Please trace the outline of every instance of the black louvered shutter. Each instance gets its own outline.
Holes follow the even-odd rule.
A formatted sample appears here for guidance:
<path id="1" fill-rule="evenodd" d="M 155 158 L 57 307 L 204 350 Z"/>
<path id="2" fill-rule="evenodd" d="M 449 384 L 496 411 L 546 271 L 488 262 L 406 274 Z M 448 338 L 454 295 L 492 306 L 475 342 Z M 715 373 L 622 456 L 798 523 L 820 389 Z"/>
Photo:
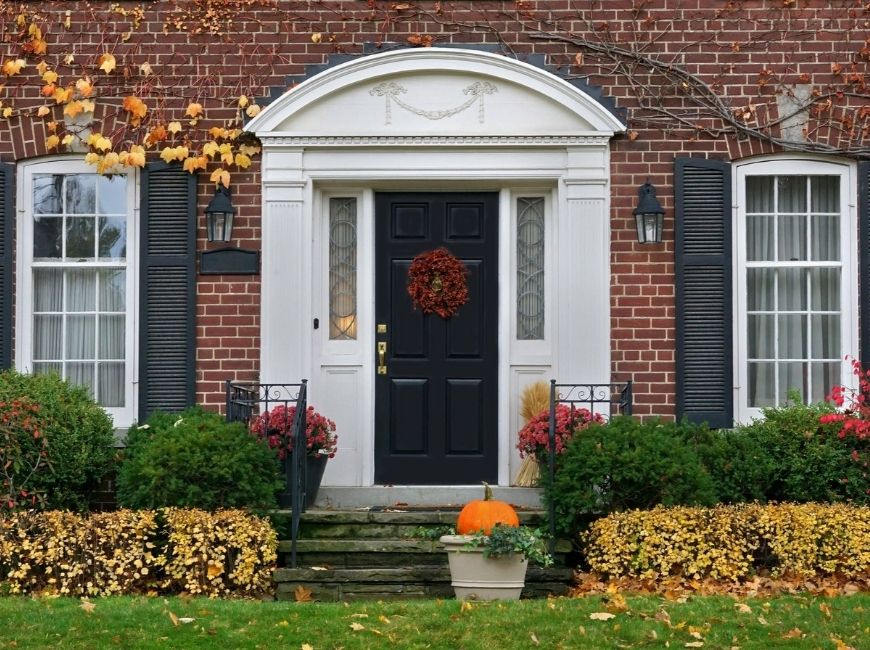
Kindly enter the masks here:
<path id="1" fill-rule="evenodd" d="M 675 204 L 676 339 L 677 418 L 706 423 L 713 427 L 731 427 L 733 422 L 732 307 L 731 184 L 730 165 L 724 162 L 698 158 L 677 158 L 675 170 Z"/>
<path id="2" fill-rule="evenodd" d="M 12 363 L 12 325 L 13 281 L 12 271 L 13 261 L 13 226 L 14 220 L 13 199 L 14 195 L 13 184 L 15 168 L 13 164 L 5 163 L 0 163 L 0 338 L 0 370 L 11 367 Z"/>
<path id="3" fill-rule="evenodd" d="M 863 162 L 858 165 L 859 181 L 859 192 L 858 196 L 859 208 L 859 308 L 860 330 L 860 359 L 864 369 L 870 369 L 870 162 Z"/>
<path id="4" fill-rule="evenodd" d="M 195 402 L 195 256 L 196 178 L 178 166 L 156 162 L 146 166 L 142 176 L 141 195 L 142 199 L 141 214 L 142 228 L 140 294 L 140 340 L 139 417 L 141 422 L 153 411 L 178 412 Z"/>

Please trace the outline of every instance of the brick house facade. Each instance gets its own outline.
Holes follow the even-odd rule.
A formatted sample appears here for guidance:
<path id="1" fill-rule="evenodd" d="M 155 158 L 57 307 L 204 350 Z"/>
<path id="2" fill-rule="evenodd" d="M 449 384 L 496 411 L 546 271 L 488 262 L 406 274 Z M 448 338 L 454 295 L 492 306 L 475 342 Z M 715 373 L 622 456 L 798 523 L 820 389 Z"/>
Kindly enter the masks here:
<path id="1" fill-rule="evenodd" d="M 506 485 L 515 471 L 516 396 L 524 384 L 539 378 L 602 382 L 633 379 L 636 415 L 705 419 L 720 426 L 747 419 L 796 388 L 807 399 L 821 399 L 831 384 L 849 380 L 844 355 L 859 356 L 859 316 L 869 299 L 857 281 L 867 275 L 867 173 L 866 169 L 868 28 L 870 12 L 861 2 L 653 0 L 601 2 L 292 2 L 261 0 L 2 3 L 4 85 L 0 141 L 6 211 L 1 243 L 3 363 L 25 369 L 59 370 L 90 385 L 101 384 L 120 427 L 154 408 L 177 408 L 192 402 L 222 408 L 225 380 L 293 381 L 310 376 L 314 404 L 354 404 L 337 417 L 345 441 L 356 440 L 326 482 L 379 483 L 374 465 L 376 301 L 377 257 L 377 228 L 362 234 L 380 193 L 414 193 L 496 193 L 500 242 L 500 292 L 488 309 L 499 330 L 494 393 L 473 392 L 473 377 L 450 393 L 467 409 L 484 398 L 510 404 L 491 434 L 498 482 Z M 221 247 L 206 241 L 203 213 L 215 190 L 209 175 L 219 166 L 229 169 L 236 216 L 232 246 L 263 253 L 259 275 L 200 274 L 197 254 Z M 360 239 L 353 242 L 354 335 L 330 332 L 330 229 L 344 218 L 358 219 Z M 221 164 L 219 152 L 192 176 L 177 168 L 215 138 L 208 129 L 237 127 L 260 136 L 264 151 L 247 166 Z M 543 276 L 540 321 L 519 329 L 518 246 Z M 665 213 L 663 242 L 639 244 L 632 212 L 645 182 L 653 184 Z M 85 154 L 129 151 L 144 142 L 149 163 L 106 181 L 90 179 Z M 540 250 L 519 234 L 520 212 L 528 209 L 547 234 Z M 392 399 L 413 404 L 415 384 L 407 379 Z M 465 91 L 482 79 L 498 88 L 491 96 Z M 166 147 L 183 147 L 171 166 L 159 160 Z M 139 117 L 123 101 L 140 98 L 148 111 Z M 383 80 L 400 83 L 394 94 L 373 91 Z M 110 139 L 111 150 L 86 139 L 97 132 Z M 296 208 L 299 229 L 282 230 Z M 353 438 L 357 415 L 369 432 Z M 66 112 L 70 104 L 91 99 L 95 104 Z M 185 114 L 193 102 L 202 106 L 202 116 Z M 95 253 L 74 253 L 75 246 L 95 246 Z M 601 216 L 589 230 L 579 220 Z"/>

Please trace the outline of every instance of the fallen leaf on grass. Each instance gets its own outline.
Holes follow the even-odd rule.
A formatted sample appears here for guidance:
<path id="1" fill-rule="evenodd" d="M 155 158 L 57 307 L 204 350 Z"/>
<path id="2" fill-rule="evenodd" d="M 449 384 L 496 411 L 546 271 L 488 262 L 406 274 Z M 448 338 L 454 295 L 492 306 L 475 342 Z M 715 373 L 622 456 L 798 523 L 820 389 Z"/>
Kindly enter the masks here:
<path id="1" fill-rule="evenodd" d="M 803 638 L 803 633 L 799 628 L 795 627 L 790 630 L 782 635 L 781 639 L 788 639 Z"/>
<path id="2" fill-rule="evenodd" d="M 171 621 L 174 627 L 179 625 L 179 618 L 171 611 L 167 611 L 167 614 Z"/>
<path id="3" fill-rule="evenodd" d="M 534 633 L 531 633 L 530 636 L 532 643 L 536 646 L 540 645 L 540 641 Z"/>
<path id="4" fill-rule="evenodd" d="M 763 625 L 767 625 L 768 623 L 766 620 L 763 616 L 759 616 L 758 619 L 757 618 L 759 624 Z"/>
<path id="5" fill-rule="evenodd" d="M 693 642 L 688 642 L 684 644 L 684 647 L 689 648 L 700 648 L 704 646 L 704 642 L 702 641 L 695 641 Z"/>
<path id="6" fill-rule="evenodd" d="M 663 623 L 668 627 L 671 627 L 671 619 L 668 613 L 664 610 L 659 610 L 655 616 L 655 620 L 659 621 Z"/>
<path id="7" fill-rule="evenodd" d="M 825 603 L 820 603 L 819 606 L 819 610 L 824 614 L 826 618 L 831 619 L 832 617 L 832 613 L 830 607 Z"/>
<path id="8" fill-rule="evenodd" d="M 831 634 L 830 638 L 836 645 L 836 650 L 855 650 L 854 646 L 850 646 L 840 639 Z"/>
<path id="9" fill-rule="evenodd" d="M 95 609 L 95 604 L 94 604 L 87 600 L 82 600 L 80 607 L 86 614 L 92 614 Z"/>
<path id="10" fill-rule="evenodd" d="M 460 610 L 462 612 L 468 611 L 472 611 L 473 609 L 473 605 L 468 601 L 463 601 Z"/>
<path id="11" fill-rule="evenodd" d="M 380 615 L 378 618 L 379 621 L 385 624 L 390 624 L 390 619 L 384 615 Z"/>
<path id="12" fill-rule="evenodd" d="M 181 624 L 189 624 L 195 621 L 197 619 L 190 617 L 179 617 L 178 620 Z"/>
<path id="13" fill-rule="evenodd" d="M 614 614 L 607 612 L 595 612 L 590 614 L 589 618 L 592 620 L 605 621 L 615 618 Z"/>
<path id="14" fill-rule="evenodd" d="M 753 609 L 744 603 L 736 603 L 734 606 L 737 612 L 742 613 L 751 614 Z"/>
<path id="15" fill-rule="evenodd" d="M 311 645 L 307 643 L 303 643 L 302 645 L 301 643 L 301 650 L 314 650 L 312 646 Z"/>
<path id="16" fill-rule="evenodd" d="M 352 618 L 368 618 L 368 614 L 362 613 L 356 613 L 351 615 Z"/>
<path id="17" fill-rule="evenodd" d="M 354 632 L 365 630 L 366 628 L 362 624 L 355 622 L 350 623 L 350 627 Z"/>

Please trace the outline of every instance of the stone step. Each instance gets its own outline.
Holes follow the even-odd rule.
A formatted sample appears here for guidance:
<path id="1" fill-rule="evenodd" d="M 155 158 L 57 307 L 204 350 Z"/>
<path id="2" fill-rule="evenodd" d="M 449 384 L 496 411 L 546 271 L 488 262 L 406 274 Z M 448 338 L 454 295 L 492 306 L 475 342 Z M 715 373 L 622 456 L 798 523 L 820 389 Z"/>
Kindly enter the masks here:
<path id="1" fill-rule="evenodd" d="M 446 557 L 443 545 L 436 540 L 408 539 L 345 539 L 319 538 L 315 539 L 297 539 L 297 553 L 343 553 L 420 554 L 438 554 Z M 571 551 L 571 543 L 567 540 L 557 540 L 555 549 L 557 553 L 566 553 Z M 291 553 L 291 541 L 283 540 L 278 543 L 278 553 Z"/>

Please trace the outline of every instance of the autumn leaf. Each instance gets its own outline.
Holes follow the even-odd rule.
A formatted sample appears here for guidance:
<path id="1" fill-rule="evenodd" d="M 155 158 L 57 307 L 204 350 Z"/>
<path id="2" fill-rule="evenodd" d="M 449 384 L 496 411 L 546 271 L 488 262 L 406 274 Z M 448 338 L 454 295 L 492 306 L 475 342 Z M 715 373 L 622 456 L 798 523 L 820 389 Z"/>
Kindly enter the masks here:
<path id="1" fill-rule="evenodd" d="M 80 604 L 80 608 L 87 614 L 92 614 L 95 609 L 95 605 L 86 599 L 82 599 Z"/>
<path id="2" fill-rule="evenodd" d="M 167 614 L 171 621 L 173 625 L 177 627 L 179 624 L 179 618 L 171 611 L 167 611 Z"/>
<path id="3" fill-rule="evenodd" d="M 188 105 L 185 115 L 189 117 L 194 118 L 200 117 L 203 113 L 203 108 L 201 104 L 193 102 Z"/>
<path id="4" fill-rule="evenodd" d="M 123 107 L 130 115 L 130 123 L 134 126 L 138 126 L 147 113 L 147 106 L 139 97 L 133 96 L 126 96 L 123 101 Z"/>
<path id="5" fill-rule="evenodd" d="M 53 97 L 56 89 L 56 86 L 53 84 L 48 84 L 43 86 L 41 90 L 41 94 L 46 97 Z"/>
<path id="6" fill-rule="evenodd" d="M 423 35 L 419 34 L 413 34 L 407 38 L 408 43 L 415 46 L 431 47 L 433 43 L 433 37 L 427 34 Z"/>
<path id="7" fill-rule="evenodd" d="M 145 62 L 140 65 L 140 72 L 145 76 L 149 76 L 153 73 L 151 65 L 147 62 Z"/>
<path id="8" fill-rule="evenodd" d="M 474 608 L 472 604 L 468 601 L 463 601 L 460 610 L 462 612 L 468 611 L 472 611 Z"/>
<path id="9" fill-rule="evenodd" d="M 302 643 L 301 646 L 300 650 L 314 650 L 313 646 L 307 643 Z"/>
<path id="10" fill-rule="evenodd" d="M 56 72 L 50 70 L 46 70 L 42 75 L 42 79 L 45 83 L 50 84 L 54 84 L 58 80 L 58 76 Z"/>
<path id="11" fill-rule="evenodd" d="M 185 159 L 183 163 L 183 169 L 191 173 L 195 173 L 196 170 L 200 169 L 205 170 L 207 166 L 208 160 L 205 156 L 200 156 L 198 157 L 190 157 Z"/>
<path id="12" fill-rule="evenodd" d="M 61 104 L 70 101 L 73 92 L 72 88 L 55 88 L 52 96 L 57 104 Z"/>
<path id="13" fill-rule="evenodd" d="M 26 61 L 23 59 L 9 59 L 4 62 L 2 69 L 3 73 L 7 76 L 13 76 L 19 74 L 22 69 L 26 66 Z"/>
<path id="14" fill-rule="evenodd" d="M 736 603 L 734 606 L 737 612 L 742 613 L 748 614 L 752 613 L 752 609 L 744 603 Z"/>
<path id="15" fill-rule="evenodd" d="M 383 623 L 389 625 L 391 621 L 390 620 L 389 618 L 383 615 L 379 615 L 378 620 Z"/>
<path id="16" fill-rule="evenodd" d="M 589 618 L 592 620 L 602 621 L 606 621 L 615 618 L 615 615 L 609 612 L 595 612 L 590 614 Z"/>
<path id="17" fill-rule="evenodd" d="M 202 151 L 204 155 L 212 158 L 219 152 L 219 147 L 217 143 L 213 141 L 210 141 L 203 145 Z"/>
<path id="18" fill-rule="evenodd" d="M 45 61 L 40 61 L 36 66 L 37 71 L 40 75 L 44 75 L 48 68 L 49 67 L 47 62 Z"/>
<path id="19" fill-rule="evenodd" d="M 73 101 L 64 106 L 64 114 L 72 118 L 74 118 L 81 113 L 84 112 L 84 107 L 80 101 Z"/>
<path id="20" fill-rule="evenodd" d="M 39 117 L 43 117 L 49 114 L 51 109 L 47 106 L 43 105 L 37 110 L 37 116 Z"/>
<path id="21" fill-rule="evenodd" d="M 84 77 L 77 80 L 75 86 L 78 91 L 82 97 L 90 97 L 93 92 L 93 87 L 91 81 L 88 77 Z"/>
<path id="22" fill-rule="evenodd" d="M 302 585 L 298 585 L 294 591 L 294 597 L 296 602 L 313 602 L 312 592 L 306 588 Z"/>
<path id="23" fill-rule="evenodd" d="M 75 56 L 71 54 L 67 54 L 64 58 L 64 63 L 67 65 L 72 65 L 75 61 Z"/>
<path id="24" fill-rule="evenodd" d="M 540 642 L 538 638 L 534 633 L 530 633 L 530 637 L 531 641 L 534 646 L 539 646 Z"/>
<path id="25" fill-rule="evenodd" d="M 353 623 L 350 623 L 349 627 L 355 632 L 361 631 L 367 629 L 362 624 L 355 622 L 351 622 Z"/>
<path id="26" fill-rule="evenodd" d="M 165 126 L 161 125 L 157 125 L 152 130 L 145 138 L 144 141 L 147 146 L 152 146 L 167 139 L 168 137 Z"/>
<path id="27" fill-rule="evenodd" d="M 832 613 L 830 608 L 825 602 L 819 604 L 819 610 L 824 614 L 826 618 L 831 619 L 832 617 Z"/>
<path id="28" fill-rule="evenodd" d="M 250 157 L 251 156 L 260 153 L 261 149 L 260 146 L 252 145 L 240 144 L 237 148 L 239 152 Z M 316 566 L 311 568 L 316 569 Z"/>
<path id="29" fill-rule="evenodd" d="M 700 648 L 704 646 L 704 642 L 702 641 L 695 641 L 693 642 L 688 642 L 684 644 L 684 647 L 689 648 Z"/>
<path id="30" fill-rule="evenodd" d="M 311 38 L 312 43 L 319 44 L 322 40 L 322 34 L 318 32 L 313 32 L 315 33 L 312 33 L 310 38 Z"/>
<path id="31" fill-rule="evenodd" d="M 144 147 L 140 145 L 135 145 L 131 147 L 129 152 L 125 152 L 127 157 L 122 156 L 122 163 L 131 166 L 141 168 L 145 166 L 146 159 Z"/>
<path id="32" fill-rule="evenodd" d="M 250 167 L 251 163 L 251 159 L 247 156 L 238 152 L 235 156 L 235 164 L 239 167 L 243 169 Z"/>
<path id="33" fill-rule="evenodd" d="M 218 577 L 223 573 L 223 567 L 214 563 L 210 563 L 208 567 L 207 572 L 208 578 L 212 579 Z M 185 161 L 185 170 L 187 161 L 192 159 L 188 158 Z"/>
<path id="34" fill-rule="evenodd" d="M 803 632 L 799 628 L 795 627 L 785 633 L 780 637 L 783 639 L 788 639 L 803 638 Z"/>
<path id="35" fill-rule="evenodd" d="M 13 112 L 13 111 L 12 107 L 4 107 L 3 112 L 3 114 L 2 112 L 4 118 L 8 118 L 12 116 Z"/>
<path id="36" fill-rule="evenodd" d="M 182 130 L 182 126 L 180 122 L 176 121 L 173 121 L 168 124 L 168 130 L 170 134 L 174 135 L 178 133 Z"/>
<path id="37" fill-rule="evenodd" d="M 253 118 L 261 112 L 261 107 L 256 104 L 251 104 L 246 110 L 246 116 Z"/>
<path id="38" fill-rule="evenodd" d="M 99 69 L 104 71 L 106 74 L 110 74 L 114 70 L 116 66 L 116 62 L 115 58 L 112 54 L 108 53 L 104 53 L 99 57 L 98 61 Z"/>
<path id="39" fill-rule="evenodd" d="M 65 146 L 69 146 L 73 142 L 74 138 L 75 137 L 71 134 L 66 134 L 61 140 L 61 144 Z"/>
<path id="40" fill-rule="evenodd" d="M 55 148 L 59 145 L 60 141 L 59 137 L 56 135 L 51 135 L 46 138 L 45 142 L 45 146 L 47 150 L 51 150 Z"/>
<path id="41" fill-rule="evenodd" d="M 249 103 L 248 99 L 245 95 L 241 95 L 238 99 L 238 106 L 243 109 L 247 107 Z"/>

